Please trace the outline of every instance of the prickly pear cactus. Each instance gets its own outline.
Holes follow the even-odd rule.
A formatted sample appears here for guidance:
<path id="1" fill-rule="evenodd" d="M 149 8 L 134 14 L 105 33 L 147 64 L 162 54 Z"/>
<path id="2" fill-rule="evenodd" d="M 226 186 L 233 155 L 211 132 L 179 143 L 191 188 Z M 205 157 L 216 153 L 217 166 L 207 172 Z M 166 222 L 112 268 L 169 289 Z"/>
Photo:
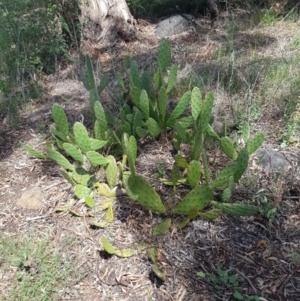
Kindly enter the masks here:
<path id="1" fill-rule="evenodd" d="M 42 153 L 38 151 L 26 144 L 26 145 L 23 146 L 23 147 L 29 154 L 38 159 L 46 159 L 46 156 Z"/>
<path id="2" fill-rule="evenodd" d="M 220 141 L 222 151 L 230 158 L 234 160 L 236 160 L 238 155 L 230 138 L 226 136 L 224 137 L 222 137 Z"/>
<path id="3" fill-rule="evenodd" d="M 191 97 L 191 92 L 186 92 L 182 97 L 173 111 L 168 118 L 166 124 L 169 127 L 173 128 L 175 124 L 177 119 L 185 112 L 189 105 Z"/>
<path id="4" fill-rule="evenodd" d="M 249 155 L 251 155 L 253 153 L 260 147 L 264 140 L 264 134 L 262 133 L 258 133 L 252 140 L 248 141 L 247 146 L 247 150 Z"/>
<path id="5" fill-rule="evenodd" d="M 166 210 L 159 196 L 153 187 L 143 178 L 139 176 L 136 176 L 132 175 L 130 176 L 129 176 L 127 184 L 134 195 L 138 196 L 137 200 L 136 201 L 142 206 L 146 209 L 159 213 L 165 213 Z"/>
<path id="6" fill-rule="evenodd" d="M 166 233 L 169 229 L 171 225 L 171 219 L 169 218 L 165 218 L 160 224 L 154 227 L 151 234 L 152 234 L 152 236 L 162 235 L 166 234 Z"/>
<path id="7" fill-rule="evenodd" d="M 84 154 L 85 153 L 89 151 L 90 151 L 90 139 L 87 131 L 83 124 L 82 124 L 79 122 L 75 122 L 73 129 L 74 134 L 77 144 Z"/>
<path id="8" fill-rule="evenodd" d="M 239 180 L 245 172 L 247 168 L 249 159 L 249 155 L 247 150 L 245 149 L 243 149 L 239 152 L 237 160 L 235 161 L 236 165 L 236 170 L 234 176 L 234 182 L 238 182 Z"/>
<path id="9" fill-rule="evenodd" d="M 73 165 L 61 154 L 58 152 L 50 148 L 47 148 L 47 156 L 53 160 L 61 166 L 68 170 L 73 171 L 74 169 Z"/>
<path id="10" fill-rule="evenodd" d="M 158 60 L 158 65 L 161 73 L 163 73 L 170 64 L 171 60 L 171 49 L 169 41 L 166 39 L 162 39 L 160 43 L 157 60 Z"/>
<path id="11" fill-rule="evenodd" d="M 225 213 L 236 216 L 248 216 L 255 215 L 257 212 L 258 214 L 259 208 L 253 205 L 239 204 L 219 203 L 215 201 L 212 201 L 211 204 L 217 208 L 221 210 Z"/>
<path id="12" fill-rule="evenodd" d="M 211 189 L 220 188 L 228 183 L 230 177 L 234 175 L 236 171 L 237 167 L 237 166 L 236 162 L 231 162 L 222 170 L 221 171 L 211 186 L 213 188 Z"/>
<path id="13" fill-rule="evenodd" d="M 108 184 L 110 188 L 112 188 L 116 185 L 117 179 L 118 169 L 116 161 L 114 157 L 115 156 L 110 155 L 106 157 L 106 161 L 107 159 L 109 163 L 107 164 L 106 171 L 106 179 Z"/>
<path id="14" fill-rule="evenodd" d="M 158 107 L 159 119 L 159 123 L 161 127 L 164 127 L 165 123 L 165 118 L 167 110 L 167 93 L 166 89 L 162 86 L 159 92 L 158 99 L 158 104 L 157 102 Z"/>
<path id="15" fill-rule="evenodd" d="M 107 159 L 102 155 L 97 152 L 93 151 L 90 151 L 86 153 L 87 158 L 89 161 L 93 166 L 96 166 L 101 165 L 99 166 L 105 165 L 109 163 Z"/>
<path id="16" fill-rule="evenodd" d="M 196 87 L 192 90 L 191 99 L 191 111 L 193 119 L 196 121 L 198 117 L 200 114 L 202 106 L 202 97 L 200 89 L 197 87 Z"/>
<path id="17" fill-rule="evenodd" d="M 147 119 L 149 118 L 149 101 L 147 93 L 145 90 L 142 90 L 140 97 L 140 106 L 139 106 L 141 111 L 143 114 L 146 120 Z"/>
<path id="18" fill-rule="evenodd" d="M 157 137 L 161 132 L 161 128 L 160 127 L 156 121 L 156 120 L 150 117 L 146 122 L 149 134 L 153 137 Z"/>
<path id="19" fill-rule="evenodd" d="M 52 108 L 52 116 L 56 125 L 58 129 L 63 135 L 68 136 L 69 132 L 69 126 L 67 118 L 63 109 L 59 104 L 54 104 Z"/>
<path id="20" fill-rule="evenodd" d="M 201 210 L 207 206 L 211 201 L 213 196 L 213 190 L 206 186 L 197 186 L 197 187 L 190 191 L 173 209 L 173 213 L 183 215 L 189 215 L 190 209 L 195 208 L 200 211 Z"/>
<path id="21" fill-rule="evenodd" d="M 217 218 L 223 214 L 222 210 L 217 209 L 213 209 L 205 212 L 199 212 L 199 216 L 206 220 L 212 220 Z"/>
<path id="22" fill-rule="evenodd" d="M 72 144 L 68 143 L 63 143 L 63 147 L 67 154 L 68 154 L 79 163 L 83 163 L 83 157 L 81 153 L 78 149 L 77 147 Z"/>
<path id="23" fill-rule="evenodd" d="M 197 186 L 199 184 L 201 173 L 201 166 L 199 161 L 193 160 L 193 162 L 192 160 L 188 166 L 187 177 L 187 179 L 189 184 L 193 187 Z"/>
<path id="24" fill-rule="evenodd" d="M 177 67 L 176 65 L 172 65 L 170 72 L 169 78 L 168 81 L 167 90 L 166 92 L 167 94 L 171 92 L 176 82 L 177 74 Z"/>

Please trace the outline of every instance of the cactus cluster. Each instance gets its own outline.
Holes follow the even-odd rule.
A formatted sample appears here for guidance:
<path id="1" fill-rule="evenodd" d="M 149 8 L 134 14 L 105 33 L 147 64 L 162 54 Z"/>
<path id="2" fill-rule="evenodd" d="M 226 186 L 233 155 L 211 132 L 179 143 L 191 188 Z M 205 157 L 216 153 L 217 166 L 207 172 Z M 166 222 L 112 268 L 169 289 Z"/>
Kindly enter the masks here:
<path id="1" fill-rule="evenodd" d="M 258 212 L 258 208 L 251 205 L 229 203 L 235 186 L 247 169 L 249 157 L 263 142 L 264 136 L 260 133 L 250 140 L 250 128 L 248 124 L 244 125 L 241 131 L 245 146 L 240 150 L 229 136 L 220 137 L 214 130 L 210 123 L 214 101 L 212 93 L 207 93 L 204 97 L 198 87 L 184 93 L 174 109 L 170 113 L 167 108 L 170 94 L 174 88 L 177 78 L 177 66 L 171 66 L 171 48 L 168 40 L 163 39 L 160 44 L 157 57 L 157 71 L 152 74 L 146 70 L 141 74 L 137 63 L 133 60 L 130 65 L 129 85 L 128 89 L 120 75 L 117 79 L 123 95 L 129 95 L 130 101 L 121 102 L 118 117 L 104 109 L 99 96 L 108 84 L 109 76 L 104 74 L 98 86 L 95 79 L 91 60 L 87 55 L 85 69 L 82 75 L 84 85 L 89 92 L 90 108 L 93 120 L 93 130 L 91 134 L 81 122 L 75 122 L 72 128 L 63 109 L 58 103 L 52 106 L 52 115 L 56 126 L 50 128 L 54 144 L 46 142 L 46 154 L 42 153 L 27 145 L 23 147 L 32 155 L 40 159 L 50 158 L 59 164 L 62 176 L 74 186 L 74 194 L 79 199 L 83 199 L 87 207 L 92 209 L 89 214 L 94 218 L 91 224 L 98 227 L 107 227 L 113 220 L 112 200 L 117 196 L 117 186 L 122 184 L 131 199 L 146 209 L 164 216 L 162 222 L 153 229 L 152 235 L 160 235 L 166 233 L 172 225 L 172 214 L 184 215 L 184 220 L 177 226 L 180 230 L 196 217 L 210 220 L 218 217 L 223 213 L 241 216 L 251 215 Z M 136 163 L 139 139 L 149 136 L 158 137 L 165 129 L 169 131 L 176 154 L 170 180 L 162 179 L 163 184 L 173 186 L 173 197 L 177 194 L 179 185 L 183 184 L 191 189 L 176 205 L 165 204 L 151 184 L 136 172 Z M 207 142 L 211 138 L 219 143 L 220 148 L 230 161 L 216 176 L 210 169 Z M 108 253 L 123 256 L 131 253 L 114 249 L 105 238 L 101 243 Z M 106 183 L 100 183 L 95 174 L 98 169 L 104 170 Z M 185 158 L 180 148 L 183 143 L 188 144 L 190 151 Z M 94 214 L 106 209 L 106 215 L 104 220 L 99 221 Z M 103 196 L 109 200 L 98 206 L 97 195 Z M 159 275 L 161 272 L 155 263 L 152 270 Z M 214 201 L 214 196 L 218 193 L 221 198 L 221 202 Z M 68 206 L 64 209 L 79 215 Z M 169 75 L 166 81 L 166 72 L 169 67 Z M 190 116 L 183 116 L 187 111 Z"/>

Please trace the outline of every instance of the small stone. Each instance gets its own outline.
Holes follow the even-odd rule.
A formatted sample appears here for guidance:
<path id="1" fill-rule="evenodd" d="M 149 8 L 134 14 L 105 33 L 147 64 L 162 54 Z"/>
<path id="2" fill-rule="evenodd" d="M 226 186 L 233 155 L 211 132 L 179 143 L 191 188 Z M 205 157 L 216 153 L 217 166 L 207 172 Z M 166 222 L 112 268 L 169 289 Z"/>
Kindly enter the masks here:
<path id="1" fill-rule="evenodd" d="M 42 191 L 39 187 L 35 187 L 33 188 L 25 190 L 21 197 L 16 203 L 17 206 L 27 209 L 34 210 L 38 210 L 43 206 L 43 202 L 44 196 Z"/>
<path id="2" fill-rule="evenodd" d="M 265 149 L 261 148 L 257 150 L 256 155 L 258 159 L 258 164 L 263 167 L 263 168 L 269 172 L 280 172 L 288 170 L 291 166 L 289 161 L 286 159 L 284 155 L 279 152 L 269 148 Z"/>

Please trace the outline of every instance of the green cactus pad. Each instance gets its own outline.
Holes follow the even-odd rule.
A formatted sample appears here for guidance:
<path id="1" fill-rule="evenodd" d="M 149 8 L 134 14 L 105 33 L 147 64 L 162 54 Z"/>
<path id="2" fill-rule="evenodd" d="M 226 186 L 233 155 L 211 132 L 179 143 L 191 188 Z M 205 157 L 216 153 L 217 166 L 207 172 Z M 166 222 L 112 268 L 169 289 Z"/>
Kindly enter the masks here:
<path id="1" fill-rule="evenodd" d="M 147 251 L 148 258 L 154 263 L 155 263 L 157 259 L 156 254 L 156 249 L 154 248 L 149 248 Z"/>
<path id="2" fill-rule="evenodd" d="M 158 104 L 159 120 L 161 122 L 159 122 L 163 127 L 164 123 L 167 109 L 167 93 L 166 89 L 162 86 L 159 92 L 158 100 Z"/>
<path id="3" fill-rule="evenodd" d="M 232 193 L 232 191 L 228 188 L 227 188 L 223 191 L 222 196 L 222 201 L 226 203 L 227 202 L 230 200 Z"/>
<path id="4" fill-rule="evenodd" d="M 95 139 L 93 138 L 89 138 L 89 143 L 90 149 L 91 151 L 95 151 L 100 149 L 104 147 L 106 144 L 107 146 L 107 141 Z"/>
<path id="5" fill-rule="evenodd" d="M 92 63 L 91 59 L 87 54 L 85 58 L 86 60 L 86 72 L 87 86 L 87 90 L 90 90 L 95 88 L 95 81 L 94 76 Z"/>
<path id="6" fill-rule="evenodd" d="M 166 280 L 166 276 L 164 272 L 163 273 L 155 263 L 152 267 L 152 270 L 156 276 L 160 279 L 165 282 Z"/>
<path id="7" fill-rule="evenodd" d="M 145 138 L 147 136 L 148 132 L 149 131 L 141 127 L 136 127 L 135 129 L 136 133 L 139 138 Z"/>
<path id="8" fill-rule="evenodd" d="M 68 170 L 73 171 L 74 169 L 73 165 L 61 154 L 58 152 L 50 148 L 47 148 L 47 156 L 53 160 L 61 166 L 67 169 Z"/>
<path id="9" fill-rule="evenodd" d="M 135 255 L 136 251 L 137 250 L 129 249 L 124 249 L 120 250 L 115 250 L 115 255 L 121 258 L 127 258 L 132 256 Z"/>
<path id="10" fill-rule="evenodd" d="M 253 154 L 256 150 L 260 147 L 264 140 L 264 135 L 263 133 L 259 133 L 250 141 L 248 141 L 247 146 L 247 150 L 249 155 Z"/>
<path id="11" fill-rule="evenodd" d="M 142 90 L 141 92 L 140 99 L 140 103 L 139 107 L 144 116 L 145 119 L 148 119 L 149 117 L 149 101 L 147 93 L 145 90 Z"/>
<path id="12" fill-rule="evenodd" d="M 93 90 L 92 88 L 89 92 L 89 96 L 90 108 L 91 108 L 93 113 L 95 112 L 94 110 L 94 106 L 95 102 L 99 101 L 99 96 L 97 91 L 95 87 Z"/>
<path id="13" fill-rule="evenodd" d="M 56 130 L 56 128 L 52 127 L 50 127 L 50 131 L 52 135 L 54 138 L 64 142 L 67 142 L 68 140 L 68 138 L 62 133 Z"/>
<path id="14" fill-rule="evenodd" d="M 159 196 L 153 187 L 143 178 L 139 176 L 130 175 L 128 179 L 128 186 L 134 195 L 137 195 L 138 197 L 136 201 L 142 206 L 146 209 L 159 213 L 165 213 L 166 210 Z"/>
<path id="15" fill-rule="evenodd" d="M 115 254 L 116 251 L 115 250 L 111 243 L 109 242 L 107 238 L 103 237 L 101 240 L 101 243 L 104 249 L 107 253 L 112 255 Z"/>
<path id="16" fill-rule="evenodd" d="M 182 168 L 187 168 L 189 164 L 188 163 L 186 159 L 181 155 L 176 155 L 175 157 L 175 161 L 178 166 Z"/>
<path id="17" fill-rule="evenodd" d="M 95 116 L 97 120 L 99 123 L 99 127 L 101 131 L 102 132 L 104 133 L 108 128 L 108 124 L 106 115 L 102 105 L 99 101 L 96 101 L 94 104 L 94 110 Z"/>
<path id="18" fill-rule="evenodd" d="M 151 234 L 153 235 L 151 236 L 163 235 L 168 231 L 171 225 L 171 219 L 169 218 L 165 218 L 161 223 L 153 228 Z"/>
<path id="19" fill-rule="evenodd" d="M 141 79 L 139 74 L 138 65 L 136 61 L 132 60 L 131 63 L 130 67 L 130 71 L 131 79 L 134 85 L 135 86 L 140 89 L 141 89 Z"/>
<path id="20" fill-rule="evenodd" d="M 90 139 L 87 131 L 84 125 L 79 122 L 75 122 L 74 127 L 73 125 L 73 130 L 76 142 L 77 142 L 77 144 L 84 154 L 85 153 L 89 151 L 90 151 L 90 144 L 89 139 Z"/>
<path id="21" fill-rule="evenodd" d="M 60 172 L 63 177 L 73 186 L 75 186 L 77 184 L 72 177 L 72 173 L 68 172 L 63 168 L 60 168 Z"/>
<path id="22" fill-rule="evenodd" d="M 202 218 L 206 220 L 212 220 L 217 218 L 223 214 L 222 210 L 217 209 L 213 209 L 205 212 L 199 212 L 198 216 L 199 215 Z"/>
<path id="23" fill-rule="evenodd" d="M 190 138 L 188 133 L 186 129 L 182 126 L 181 122 L 176 122 L 174 128 L 180 140 L 181 140 L 188 143 L 190 142 Z"/>
<path id="24" fill-rule="evenodd" d="M 161 133 L 161 129 L 157 122 L 156 121 L 156 120 L 150 117 L 151 118 L 147 119 L 146 123 L 147 125 L 148 131 L 152 137 L 156 137 Z"/>
<path id="25" fill-rule="evenodd" d="M 84 169 L 80 167 L 75 168 L 72 173 L 72 178 L 79 184 L 86 185 L 84 186 L 89 186 L 91 184 L 92 178 L 90 174 Z"/>
<path id="26" fill-rule="evenodd" d="M 93 208 L 95 205 L 95 201 L 92 197 L 88 196 L 87 196 L 83 199 L 85 200 L 85 204 L 90 208 Z"/>
<path id="27" fill-rule="evenodd" d="M 207 123 L 206 132 L 208 135 L 216 140 L 220 141 L 221 139 L 209 123 L 208 125 Z"/>
<path id="28" fill-rule="evenodd" d="M 81 199 L 86 197 L 90 195 L 92 191 L 86 186 L 79 184 L 75 186 L 74 191 L 75 194 L 77 198 Z"/>
<path id="29" fill-rule="evenodd" d="M 168 78 L 168 83 L 166 92 L 167 94 L 171 92 L 176 82 L 177 74 L 177 67 L 176 65 L 172 65 L 170 72 L 169 79 Z"/>
<path id="30" fill-rule="evenodd" d="M 158 60 L 158 65 L 161 73 L 164 72 L 169 65 L 171 60 L 171 49 L 169 41 L 166 39 L 162 39 L 160 43 L 157 60 Z"/>
<path id="31" fill-rule="evenodd" d="M 63 108 L 58 104 L 54 103 L 52 107 L 52 116 L 55 123 L 58 129 L 63 135 L 68 136 L 69 132 L 69 126 L 68 121 Z"/>
<path id="32" fill-rule="evenodd" d="M 187 226 L 190 222 L 190 220 L 188 217 L 186 218 L 180 222 L 177 226 L 178 229 L 181 230 Z"/>
<path id="33" fill-rule="evenodd" d="M 172 182 L 173 186 L 176 186 L 178 182 L 180 176 L 180 172 L 179 167 L 177 164 L 174 164 L 172 170 Z"/>
<path id="34" fill-rule="evenodd" d="M 194 122 L 193 118 L 192 116 L 189 116 L 185 117 L 178 119 L 178 123 L 179 121 L 180 123 L 184 129 L 187 129 L 192 127 Z"/>
<path id="35" fill-rule="evenodd" d="M 162 80 L 161 77 L 160 72 L 156 72 L 153 76 L 153 89 L 156 91 L 160 88 L 162 84 Z"/>
<path id="36" fill-rule="evenodd" d="M 228 182 L 229 178 L 235 174 L 237 166 L 236 162 L 233 163 L 231 162 L 222 170 L 221 171 L 211 186 L 213 188 L 211 189 L 219 188 L 223 186 Z"/>
<path id="37" fill-rule="evenodd" d="M 222 137 L 220 141 L 222 151 L 230 158 L 234 160 L 236 160 L 238 155 L 234 147 L 233 143 L 229 137 L 225 136 L 226 137 Z"/>
<path id="38" fill-rule="evenodd" d="M 168 127 L 174 127 L 176 120 L 179 117 L 185 112 L 189 105 L 191 97 L 191 92 L 186 92 L 182 97 L 173 111 L 170 115 L 166 123 Z"/>
<path id="39" fill-rule="evenodd" d="M 258 214 L 259 208 L 253 205 L 239 204 L 220 203 L 213 201 L 210 203 L 217 208 L 221 210 L 225 213 L 236 216 L 248 216 L 255 215 L 257 212 Z"/>
<path id="40" fill-rule="evenodd" d="M 81 153 L 78 149 L 77 147 L 72 144 L 68 143 L 63 143 L 63 147 L 66 152 L 67 153 L 74 159 L 78 162 L 81 163 L 83 163 L 83 157 Z"/>
<path id="41" fill-rule="evenodd" d="M 239 181 L 239 180 L 245 172 L 247 168 L 249 159 L 249 155 L 247 150 L 246 149 L 242 149 L 239 153 L 236 161 L 237 167 L 236 165 L 236 170 L 234 174 L 234 181 L 235 183 Z"/>
<path id="42" fill-rule="evenodd" d="M 202 106 L 202 97 L 200 89 L 197 87 L 196 87 L 192 90 L 191 99 L 191 109 L 192 117 L 194 118 L 195 122 L 200 114 Z"/>
<path id="43" fill-rule="evenodd" d="M 250 125 L 247 123 L 246 123 L 242 126 L 241 131 L 242 137 L 245 143 L 247 143 L 249 139 L 250 135 Z"/>
<path id="44" fill-rule="evenodd" d="M 46 159 L 46 156 L 42 153 L 38 151 L 26 144 L 27 145 L 23 145 L 23 147 L 29 154 L 38 159 Z"/>
<path id="45" fill-rule="evenodd" d="M 88 159 L 93 166 L 104 165 L 108 164 L 109 162 L 105 157 L 97 152 L 93 151 L 90 151 L 86 153 L 86 155 Z"/>
<path id="46" fill-rule="evenodd" d="M 135 163 L 137 155 L 137 144 L 136 140 L 134 136 L 130 136 L 128 140 L 128 146 L 127 153 L 130 170 L 133 175 L 135 172 Z"/>
<path id="47" fill-rule="evenodd" d="M 213 94 L 212 93 L 208 93 L 205 98 L 204 101 L 201 112 L 200 125 L 201 130 L 204 132 L 206 132 L 207 125 L 208 125 L 212 115 L 212 111 L 214 100 Z"/>
<path id="48" fill-rule="evenodd" d="M 173 213 L 183 215 L 189 215 L 190 210 L 193 208 L 198 208 L 196 209 L 201 210 L 204 208 L 211 202 L 213 195 L 213 190 L 206 186 L 197 186 L 192 190 L 174 207 L 173 212 Z"/>
<path id="49" fill-rule="evenodd" d="M 137 88 L 133 83 L 130 83 L 129 88 L 130 86 L 130 98 L 132 103 L 139 109 L 140 109 L 140 100 L 141 90 L 138 86 Z"/>
<path id="50" fill-rule="evenodd" d="M 116 161 L 114 157 L 115 156 L 110 155 L 106 157 L 106 160 L 109 162 L 106 167 L 106 179 L 108 184 L 111 189 L 115 186 L 117 181 L 117 177 L 118 169 Z"/>
<path id="51" fill-rule="evenodd" d="M 188 167 L 187 178 L 188 183 L 193 187 L 197 186 L 199 183 L 201 175 L 201 166 L 199 161 L 193 160 L 192 160 L 189 165 Z"/>
<path id="52" fill-rule="evenodd" d="M 107 73 L 105 74 L 104 74 L 100 81 L 100 83 L 98 87 L 97 88 L 98 94 L 100 95 L 104 89 L 108 86 L 109 80 L 109 74 Z"/>
<path id="53" fill-rule="evenodd" d="M 114 198 L 118 195 L 117 188 L 118 187 L 114 187 L 112 190 L 106 183 L 101 183 L 97 182 L 95 185 L 95 189 L 96 188 L 99 195 L 105 196 L 110 198 Z"/>

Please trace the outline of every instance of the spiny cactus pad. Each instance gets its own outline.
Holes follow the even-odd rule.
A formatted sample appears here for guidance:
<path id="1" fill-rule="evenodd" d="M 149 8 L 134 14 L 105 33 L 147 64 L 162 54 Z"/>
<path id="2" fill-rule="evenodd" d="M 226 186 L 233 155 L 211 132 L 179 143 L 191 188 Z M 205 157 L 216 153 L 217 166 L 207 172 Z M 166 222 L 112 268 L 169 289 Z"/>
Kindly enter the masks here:
<path id="1" fill-rule="evenodd" d="M 143 178 L 139 176 L 130 175 L 128 179 L 128 185 L 133 194 L 138 196 L 137 200 L 136 201 L 142 206 L 146 209 L 159 213 L 165 213 L 166 210 L 159 196 L 153 187 Z"/>
<path id="2" fill-rule="evenodd" d="M 38 151 L 26 144 L 27 145 L 23 145 L 23 148 L 31 155 L 36 158 L 40 159 L 44 159 L 47 157 L 44 154 Z"/>
<path id="3" fill-rule="evenodd" d="M 176 119 L 182 115 L 185 112 L 189 105 L 191 96 L 191 92 L 186 92 L 182 97 L 173 111 L 169 117 L 167 121 L 167 126 L 170 127 L 174 127 L 174 125 L 176 121 Z"/>
<path id="4" fill-rule="evenodd" d="M 68 140 L 67 136 L 66 136 L 62 133 L 57 130 L 56 128 L 52 127 L 50 127 L 50 131 L 53 137 L 60 140 L 60 141 L 67 142 Z"/>
<path id="5" fill-rule="evenodd" d="M 239 180 L 245 172 L 247 168 L 249 159 L 249 155 L 247 150 L 246 149 L 242 149 L 239 153 L 236 162 L 236 170 L 234 174 L 234 182 L 238 182 Z"/>
<path id="6" fill-rule="evenodd" d="M 106 179 L 108 184 L 111 189 L 115 186 L 117 181 L 117 177 L 118 169 L 116 161 L 114 156 L 110 155 L 106 157 L 106 160 L 109 162 L 106 167 Z"/>
<path id="7" fill-rule="evenodd" d="M 173 213 L 183 215 L 189 215 L 190 210 L 193 208 L 198 208 L 196 209 L 201 210 L 204 208 L 211 202 L 213 195 L 213 190 L 206 186 L 197 186 L 186 195 L 173 209 Z"/>
<path id="8" fill-rule="evenodd" d="M 47 148 L 47 153 L 48 157 L 55 161 L 57 163 L 61 166 L 71 171 L 75 169 L 74 168 L 73 166 L 63 155 L 56 151 L 50 148 Z"/>
<path id="9" fill-rule="evenodd" d="M 237 166 L 236 162 L 231 162 L 222 170 L 221 171 L 213 183 L 211 187 L 213 188 L 211 189 L 219 188 L 225 185 L 229 180 L 229 178 L 235 174 Z"/>
<path id="10" fill-rule="evenodd" d="M 95 139 L 93 138 L 89 138 L 89 143 L 90 149 L 91 151 L 95 151 L 100 149 L 104 147 L 107 143 L 107 141 Z"/>
<path id="11" fill-rule="evenodd" d="M 74 159 L 78 162 L 81 163 L 83 163 L 83 157 L 81 153 L 78 149 L 77 147 L 72 144 L 68 143 L 64 143 L 63 146 L 64 150 Z"/>
<path id="12" fill-rule="evenodd" d="M 196 160 L 192 160 L 189 165 L 188 167 L 187 178 L 189 184 L 193 187 L 197 186 L 199 184 L 201 173 L 201 167 L 200 162 Z"/>
<path id="13" fill-rule="evenodd" d="M 236 216 L 248 216 L 255 215 L 259 210 L 259 208 L 255 206 L 251 205 L 241 204 L 235 204 L 223 203 L 219 203 L 215 201 L 212 201 L 211 204 L 217 208 L 221 210 L 225 213 Z"/>
<path id="14" fill-rule="evenodd" d="M 162 86 L 159 92 L 158 101 L 158 108 L 160 124 L 164 126 L 164 124 L 167 108 L 167 92 L 165 88 L 165 87 Z"/>
<path id="15" fill-rule="evenodd" d="M 167 232 L 171 225 L 171 219 L 169 218 L 165 218 L 159 225 L 155 226 L 152 230 L 152 236 L 163 235 Z"/>
<path id="16" fill-rule="evenodd" d="M 229 137 L 225 136 L 226 137 L 222 137 L 220 141 L 222 151 L 230 158 L 234 160 L 236 160 L 238 155 L 234 147 L 233 143 Z"/>
<path id="17" fill-rule="evenodd" d="M 206 220 L 212 220 L 217 218 L 223 214 L 222 210 L 218 209 L 214 209 L 204 212 L 199 212 L 199 216 Z"/>
<path id="18" fill-rule="evenodd" d="M 89 151 L 90 149 L 90 144 L 89 139 L 90 139 L 87 131 L 84 125 L 79 122 L 75 122 L 74 127 L 73 125 L 73 130 L 76 141 L 80 149 L 85 153 Z"/>
<path id="19" fill-rule="evenodd" d="M 86 198 L 84 197 L 90 196 L 91 192 L 91 188 L 90 190 L 87 186 L 79 184 L 77 186 L 76 184 L 74 191 L 77 198 L 81 199 L 82 198 Z"/>
<path id="20" fill-rule="evenodd" d="M 167 94 L 171 92 L 176 82 L 177 74 L 177 67 L 176 65 L 172 65 L 170 72 L 170 73 L 168 81 L 167 90 Z"/>
<path id="21" fill-rule="evenodd" d="M 63 135 L 68 136 L 69 132 L 69 126 L 67 118 L 63 109 L 60 105 L 55 103 L 52 107 L 52 116 L 58 129 Z"/>
<path id="22" fill-rule="evenodd" d="M 197 120 L 198 117 L 201 111 L 202 105 L 202 97 L 200 89 L 198 87 L 194 87 L 196 88 L 193 88 L 191 96 L 191 109 L 192 117 L 195 119 L 193 120 Z"/>
<path id="23" fill-rule="evenodd" d="M 156 121 L 156 120 L 150 117 L 146 122 L 148 130 L 148 131 L 152 137 L 156 137 L 161 133 L 161 129 L 157 122 Z"/>
<path id="24" fill-rule="evenodd" d="M 86 155 L 88 159 L 93 166 L 104 165 L 108 164 L 108 160 L 102 155 L 97 152 L 94 151 L 90 151 L 86 153 Z"/>
<path id="25" fill-rule="evenodd" d="M 171 60 L 171 49 L 169 41 L 166 39 L 162 39 L 160 43 L 157 60 L 158 60 L 158 65 L 161 72 L 164 72 L 169 65 Z"/>
<path id="26" fill-rule="evenodd" d="M 108 239 L 104 237 L 101 239 L 101 243 L 104 249 L 107 253 L 112 255 L 116 253 L 114 252 L 116 252 L 114 247 L 112 245 L 108 240 Z"/>
<path id="27" fill-rule="evenodd" d="M 260 147 L 264 140 L 264 134 L 262 133 L 258 133 L 252 140 L 248 141 L 247 146 L 247 150 L 249 155 L 251 155 L 253 153 Z"/>
<path id="28" fill-rule="evenodd" d="M 145 90 L 142 90 L 141 92 L 140 99 L 140 103 L 139 107 L 144 116 L 145 119 L 148 119 L 149 117 L 149 101 L 147 93 Z"/>

